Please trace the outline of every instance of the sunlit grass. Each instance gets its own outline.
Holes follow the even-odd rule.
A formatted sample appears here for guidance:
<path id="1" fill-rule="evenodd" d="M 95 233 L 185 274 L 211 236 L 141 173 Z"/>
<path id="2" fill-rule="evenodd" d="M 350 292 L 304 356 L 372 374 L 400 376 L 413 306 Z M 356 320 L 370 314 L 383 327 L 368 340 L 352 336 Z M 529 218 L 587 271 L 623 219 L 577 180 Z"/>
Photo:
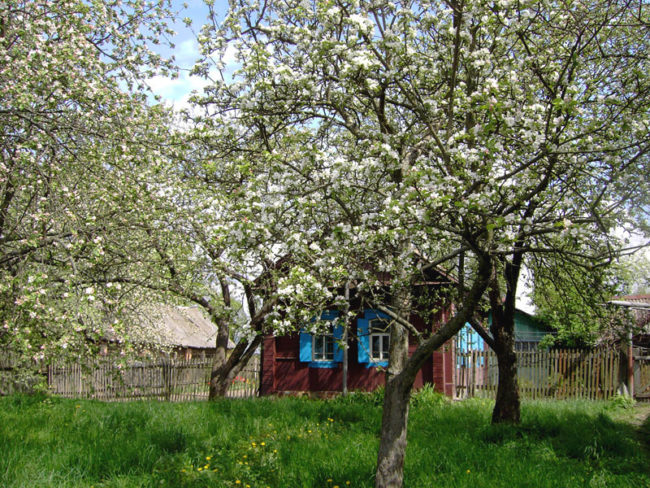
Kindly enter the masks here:
<path id="1" fill-rule="evenodd" d="M 294 398 L 239 400 L 177 404 L 142 402 L 113 404 L 42 397 L 12 397 L 0 399 L 0 486 L 8 488 L 29 487 L 300 487 L 372 487 L 381 417 L 380 400 L 374 395 L 354 395 L 350 398 L 325 401 Z M 405 487 L 465 487 L 650 486 L 648 459 L 631 427 L 612 418 L 609 404 L 581 402 L 541 402 L 524 404 L 521 427 L 489 425 L 491 402 L 478 400 L 452 404 L 429 393 L 415 400 L 411 411 L 405 481 Z"/>

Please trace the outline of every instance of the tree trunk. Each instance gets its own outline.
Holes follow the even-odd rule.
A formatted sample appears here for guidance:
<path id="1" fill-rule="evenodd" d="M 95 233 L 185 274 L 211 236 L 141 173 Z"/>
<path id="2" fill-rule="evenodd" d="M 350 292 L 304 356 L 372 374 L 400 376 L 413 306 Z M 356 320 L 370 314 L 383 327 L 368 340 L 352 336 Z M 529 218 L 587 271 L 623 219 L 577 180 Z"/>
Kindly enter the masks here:
<path id="1" fill-rule="evenodd" d="M 386 376 L 380 445 L 378 452 L 375 487 L 380 488 L 401 487 L 403 480 L 403 469 L 407 439 L 408 410 L 412 381 L 407 383 L 402 373 L 408 360 L 409 334 L 403 326 L 393 321 L 390 331 L 390 347 L 389 354 L 390 360 Z M 401 280 L 396 280 L 397 285 L 393 293 L 392 303 L 393 309 L 402 317 L 409 317 L 411 302 L 410 285 Z"/>
<path id="2" fill-rule="evenodd" d="M 507 291 L 505 301 L 501 300 L 500 290 L 496 278 L 490 289 L 490 299 L 492 311 L 492 324 L 490 328 L 494 339 L 494 350 L 497 356 L 499 377 L 496 399 L 492 417 L 492 423 L 520 423 L 520 400 L 517 376 L 517 359 L 515 351 L 515 326 L 514 322 L 515 310 L 515 298 L 519 268 L 518 261 L 515 267 L 508 263 L 505 267 L 505 272 Z"/>
<path id="3" fill-rule="evenodd" d="M 227 348 L 229 339 L 229 329 L 228 324 L 221 320 L 218 323 L 218 329 L 216 343 L 216 349 L 210 379 L 209 400 L 219 397 L 225 397 L 231 380 L 229 373 L 227 352 Z"/>
<path id="4" fill-rule="evenodd" d="M 232 380 L 245 368 L 264 338 L 260 333 L 251 341 L 245 339 L 241 339 L 224 362 L 219 362 L 220 355 L 218 354 L 213 364 L 213 368 L 211 374 L 209 399 L 213 400 L 220 397 L 225 397 Z"/>
<path id="5" fill-rule="evenodd" d="M 230 384 L 231 380 L 227 372 L 222 369 L 213 370 L 211 374 L 209 394 L 209 400 L 214 400 L 218 398 L 222 398 L 226 397 L 227 391 Z"/>
<path id="6" fill-rule="evenodd" d="M 262 327 L 266 316 L 275 306 L 277 299 L 268 299 L 260 310 L 256 308 L 252 287 L 244 282 L 244 288 L 251 318 L 250 328 L 258 334 L 251 340 L 242 337 L 228 356 L 227 349 L 229 338 L 229 327 L 228 318 L 219 318 L 213 314 L 213 321 L 218 325 L 218 330 L 216 343 L 217 347 L 210 379 L 209 400 L 213 400 L 220 397 L 225 397 L 232 380 L 246 366 L 263 340 Z M 226 283 L 222 285 L 226 305 L 230 307 L 230 296 Z"/>
<path id="7" fill-rule="evenodd" d="M 419 343 L 418 347 L 410 358 L 408 354 L 408 333 L 395 322 L 391 328 L 390 362 L 386 377 L 386 386 L 384 399 L 380 445 L 378 455 L 375 488 L 400 488 L 403 483 L 403 471 L 407 438 L 407 428 L 410 396 L 417 373 L 431 354 L 456 334 L 465 323 L 470 320 L 475 311 L 488 284 L 491 272 L 490 260 L 480 259 L 478 275 L 471 289 L 464 300 L 463 307 L 433 335 Z M 410 294 L 406 294 L 394 302 L 394 308 L 403 318 L 407 317 Z"/>
<path id="8" fill-rule="evenodd" d="M 384 399 L 380 446 L 379 445 L 375 487 L 380 488 L 398 488 L 402 486 L 403 480 L 403 470 L 407 440 L 407 428 L 410 394 L 412 384 L 405 384 L 401 375 L 387 379 Z"/>
<path id="9" fill-rule="evenodd" d="M 492 423 L 520 423 L 520 399 L 517 378 L 517 372 L 516 355 L 514 350 L 505 350 L 501 353 L 497 353 L 499 378 L 498 382 L 497 395 L 492 417 Z"/>

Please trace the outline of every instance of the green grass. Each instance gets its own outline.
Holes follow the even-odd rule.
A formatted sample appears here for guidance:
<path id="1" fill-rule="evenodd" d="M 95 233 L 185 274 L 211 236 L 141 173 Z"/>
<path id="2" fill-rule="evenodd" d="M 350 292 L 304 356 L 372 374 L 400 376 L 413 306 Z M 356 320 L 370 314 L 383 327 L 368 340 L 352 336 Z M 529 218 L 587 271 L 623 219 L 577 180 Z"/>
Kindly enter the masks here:
<path id="1" fill-rule="evenodd" d="M 4 488 L 31 487 L 293 487 L 372 487 L 381 415 L 380 401 L 376 395 L 353 395 L 347 398 L 324 401 L 293 398 L 240 400 L 176 404 L 152 402 L 109 403 L 67 400 L 41 396 L 0 398 L 0 486 Z M 452 404 L 429 392 L 416 398 L 411 411 L 405 478 L 405 487 L 643 487 L 650 486 L 649 459 L 640 439 L 644 438 L 623 420 L 627 414 L 607 403 L 581 402 L 534 402 L 523 404 L 521 426 L 490 426 L 491 402 L 475 400 Z"/>

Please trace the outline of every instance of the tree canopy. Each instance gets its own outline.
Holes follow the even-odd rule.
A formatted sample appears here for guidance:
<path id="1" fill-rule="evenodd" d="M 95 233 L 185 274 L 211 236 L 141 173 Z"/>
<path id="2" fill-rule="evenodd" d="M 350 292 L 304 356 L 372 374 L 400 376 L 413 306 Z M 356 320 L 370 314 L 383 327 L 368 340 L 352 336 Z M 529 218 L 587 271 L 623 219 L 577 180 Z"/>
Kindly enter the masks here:
<path id="1" fill-rule="evenodd" d="M 650 78 L 647 4 L 642 0 L 522 1 L 232 0 L 225 20 L 212 19 L 199 36 L 202 58 L 193 71 L 211 82 L 193 101 L 192 117 L 180 124 L 162 106 L 150 106 L 142 89 L 144 78 L 171 68 L 147 48 L 166 34 L 167 2 L 64 0 L 56 3 L 14 2 L 0 5 L 0 120 L 1 133 L 0 242 L 0 341 L 33 358 L 84 347 L 100 322 L 139 294 L 158 293 L 201 304 L 220 326 L 219 343 L 224 347 L 236 311 L 231 292 L 241 288 L 249 312 L 248 333 L 229 364 L 222 353 L 216 376 L 223 385 L 239 359 L 251 355 L 265 324 L 281 333 L 299 328 L 320 307 L 340 302 L 331 285 L 354 281 L 370 301 L 383 276 L 390 276 L 391 348 L 376 486 L 401 486 L 410 392 L 420 364 L 488 303 L 493 313 L 490 344 L 499 356 L 500 385 L 493 419 L 518 421 L 513 316 L 519 273 L 526 265 L 541 279 L 552 277 L 563 291 L 579 269 L 585 285 L 618 256 L 635 250 L 616 237 L 618 228 L 648 233 L 648 154 L 650 139 Z M 414 304 L 410 286 L 422 275 L 423 267 L 441 266 L 458 277 L 454 315 L 431 337 L 420 337 L 415 354 L 408 356 L 409 313 Z M 233 50 L 238 64 L 232 76 L 213 76 Z"/>
<path id="2" fill-rule="evenodd" d="M 169 72 L 170 66 L 148 49 L 146 41 L 155 42 L 168 33 L 165 20 L 170 14 L 163 1 L 90 2 L 67 0 L 55 2 L 11 1 L 0 4 L 0 147 L 0 344 L 11 344 L 10 349 L 31 358 L 52 357 L 85 348 L 100 332 L 96 313 L 99 302 L 116 310 L 123 292 L 107 283 L 95 287 L 96 271 L 107 266 L 120 266 L 119 260 L 109 259 L 104 249 L 119 237 L 127 236 L 131 216 L 148 211 L 139 206 L 139 194 L 146 180 L 156 173 L 161 153 L 158 146 L 167 134 L 165 112 L 148 106 L 145 94 L 139 90 L 143 78 L 158 72 Z"/>

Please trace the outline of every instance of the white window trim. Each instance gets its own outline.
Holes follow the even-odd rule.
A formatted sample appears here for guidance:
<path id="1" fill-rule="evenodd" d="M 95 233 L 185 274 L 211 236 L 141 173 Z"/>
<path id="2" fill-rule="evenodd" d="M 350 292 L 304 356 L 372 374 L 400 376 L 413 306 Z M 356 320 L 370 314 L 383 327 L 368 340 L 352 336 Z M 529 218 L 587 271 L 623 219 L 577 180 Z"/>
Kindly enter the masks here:
<path id="1" fill-rule="evenodd" d="M 374 362 L 381 361 L 385 361 L 389 360 L 390 340 L 390 332 L 373 332 L 373 322 L 384 322 L 388 327 L 388 323 L 385 319 L 379 318 L 374 318 L 369 321 L 368 329 L 369 331 L 369 354 L 370 360 Z M 373 338 L 378 336 L 379 340 L 378 342 L 380 350 L 379 352 L 379 356 L 375 356 L 375 351 L 373 347 Z M 388 350 L 383 350 L 383 337 L 388 337 Z"/>
<path id="2" fill-rule="evenodd" d="M 333 333 L 326 334 L 312 334 L 312 362 L 330 362 L 334 361 L 334 340 Z M 323 340 L 323 358 L 316 358 L 316 340 Z M 327 359 L 326 354 L 326 343 L 328 337 L 332 340 L 332 357 Z"/>

